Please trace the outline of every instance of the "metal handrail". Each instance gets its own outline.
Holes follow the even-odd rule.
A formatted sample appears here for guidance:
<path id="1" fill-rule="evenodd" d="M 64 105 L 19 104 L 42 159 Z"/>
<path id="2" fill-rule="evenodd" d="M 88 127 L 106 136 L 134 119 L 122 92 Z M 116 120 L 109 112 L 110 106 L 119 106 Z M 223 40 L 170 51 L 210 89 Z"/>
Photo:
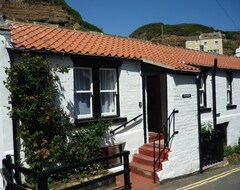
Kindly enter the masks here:
<path id="1" fill-rule="evenodd" d="M 111 134 L 115 134 L 115 132 L 121 128 L 125 128 L 127 125 L 128 124 L 132 122 L 132 121 L 136 121 L 136 119 L 137 119 L 143 115 L 144 114 L 139 114 L 139 115 L 132 119 L 123 124 L 115 129 L 110 131 Z"/>
<path id="2" fill-rule="evenodd" d="M 174 135 L 178 134 L 178 131 L 175 131 L 175 114 L 178 113 L 179 113 L 179 111 L 174 109 L 168 117 L 163 127 L 164 130 L 159 132 L 157 136 L 158 138 L 157 140 L 156 137 L 153 141 L 153 154 L 154 160 L 153 164 L 154 178 L 154 183 L 156 183 L 156 171 L 160 166 L 160 161 L 162 154 L 169 145 L 169 143 L 174 136 Z M 160 134 L 163 133 L 164 135 L 164 142 L 163 149 L 161 152 Z M 158 141 L 158 156 L 156 160 L 156 157 L 156 141 Z M 173 121 L 173 132 L 171 136 L 170 135 L 170 128 L 172 123 L 170 122 Z M 156 165 L 158 162 L 158 166 L 156 170 L 156 166 Z M 164 155 L 166 155 L 165 153 Z"/>

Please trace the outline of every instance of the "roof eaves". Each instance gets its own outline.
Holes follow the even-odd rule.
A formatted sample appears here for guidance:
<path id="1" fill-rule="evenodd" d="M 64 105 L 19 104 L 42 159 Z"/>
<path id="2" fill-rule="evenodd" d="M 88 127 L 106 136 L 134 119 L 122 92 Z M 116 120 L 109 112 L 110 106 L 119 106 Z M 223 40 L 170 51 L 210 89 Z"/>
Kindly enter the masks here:
<path id="1" fill-rule="evenodd" d="M 182 68 L 182 69 L 174 67 L 164 64 L 157 62 L 156 62 L 142 58 L 140 60 L 146 63 L 160 67 L 171 70 L 178 71 L 194 72 L 196 73 L 200 72 L 199 70 L 185 69 Z"/>

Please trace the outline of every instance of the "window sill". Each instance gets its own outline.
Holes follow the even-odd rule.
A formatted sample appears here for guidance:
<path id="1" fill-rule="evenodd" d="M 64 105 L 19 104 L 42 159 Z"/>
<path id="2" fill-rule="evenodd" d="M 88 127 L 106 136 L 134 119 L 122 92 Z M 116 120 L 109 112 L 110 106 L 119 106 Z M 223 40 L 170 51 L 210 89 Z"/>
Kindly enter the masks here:
<path id="1" fill-rule="evenodd" d="M 90 124 L 96 123 L 100 120 L 98 119 L 91 118 L 89 119 L 75 119 L 75 124 L 77 128 L 80 127 L 86 126 Z M 115 123 L 126 122 L 127 120 L 127 118 L 125 117 L 120 117 L 114 116 L 116 117 L 103 117 L 102 120 L 105 121 L 112 121 L 110 122 Z"/>
<path id="2" fill-rule="evenodd" d="M 237 107 L 237 105 L 228 104 L 226 107 L 227 110 L 236 109 Z"/>
<path id="3" fill-rule="evenodd" d="M 211 112 L 212 108 L 202 107 L 200 107 L 200 113 L 206 113 Z"/>

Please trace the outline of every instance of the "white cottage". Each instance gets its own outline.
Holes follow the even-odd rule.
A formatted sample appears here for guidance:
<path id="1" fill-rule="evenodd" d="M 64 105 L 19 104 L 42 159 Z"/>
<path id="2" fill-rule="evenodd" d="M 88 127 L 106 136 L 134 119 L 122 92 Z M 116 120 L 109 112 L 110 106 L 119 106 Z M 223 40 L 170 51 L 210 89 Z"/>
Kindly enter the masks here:
<path id="1" fill-rule="evenodd" d="M 51 26 L 17 22 L 10 22 L 8 29 L 4 26 L 0 31 L 0 39 L 1 81 L 5 79 L 4 67 L 9 67 L 23 52 L 37 53 L 48 57 L 53 65 L 58 64 L 70 66 L 70 73 L 59 76 L 64 89 L 61 101 L 61 107 L 70 114 L 77 127 L 82 126 L 95 121 L 100 117 L 113 122 L 112 133 L 105 141 L 104 146 L 110 148 L 116 152 L 123 150 L 130 150 L 131 171 L 141 175 L 154 176 L 153 166 L 153 135 L 168 147 L 164 152 L 164 159 L 160 159 L 161 167 L 156 169 L 159 180 L 172 178 L 192 173 L 202 169 L 200 136 L 201 124 L 210 120 L 215 128 L 219 127 L 225 136 L 225 140 L 228 145 L 233 145 L 237 143 L 240 136 L 240 127 L 237 122 L 240 118 L 240 100 L 239 96 L 240 60 L 236 58 L 165 46 L 133 39 L 107 35 L 99 33 L 83 32 L 58 28 Z M 13 154 L 17 160 L 13 124 L 7 113 L 8 99 L 9 93 L 1 82 L 0 87 L 1 91 L 0 130 L 0 160 L 4 158 L 6 154 Z M 121 165 L 110 169 L 116 172 Z M 162 134 L 156 136 L 158 132 Z M 156 155 L 160 154 L 156 150 Z"/>

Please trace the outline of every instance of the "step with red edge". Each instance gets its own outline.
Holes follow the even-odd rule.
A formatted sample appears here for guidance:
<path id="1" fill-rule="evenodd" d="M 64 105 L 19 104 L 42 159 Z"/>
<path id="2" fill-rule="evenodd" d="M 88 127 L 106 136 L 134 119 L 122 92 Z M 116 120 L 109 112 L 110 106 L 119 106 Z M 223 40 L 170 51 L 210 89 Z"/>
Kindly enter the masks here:
<path id="1" fill-rule="evenodd" d="M 140 154 L 134 154 L 133 157 L 133 162 L 135 162 L 141 164 L 142 164 L 153 167 L 154 162 L 154 158 L 152 157 Z M 164 160 L 159 160 L 157 166 L 158 164 L 158 168 L 161 169 L 162 169 L 162 161 Z"/>
<path id="2" fill-rule="evenodd" d="M 153 179 L 154 177 L 154 175 L 153 166 L 149 166 L 142 164 L 134 162 L 131 162 L 130 165 L 131 172 L 132 172 L 138 175 L 148 178 Z M 155 174 L 157 182 L 159 180 L 157 174 Z M 159 171 L 159 169 L 156 169 L 156 171 Z"/>
<path id="3" fill-rule="evenodd" d="M 144 155 L 153 157 L 154 155 L 153 147 L 146 145 L 143 146 L 139 148 L 139 153 Z M 159 149 L 157 148 L 155 148 L 155 157 L 156 157 L 160 156 L 158 155 L 161 154 L 161 156 L 163 156 L 162 152 L 162 150 L 165 154 L 166 150 L 163 151 L 163 148 L 160 148 L 160 152 L 159 153 Z"/>

